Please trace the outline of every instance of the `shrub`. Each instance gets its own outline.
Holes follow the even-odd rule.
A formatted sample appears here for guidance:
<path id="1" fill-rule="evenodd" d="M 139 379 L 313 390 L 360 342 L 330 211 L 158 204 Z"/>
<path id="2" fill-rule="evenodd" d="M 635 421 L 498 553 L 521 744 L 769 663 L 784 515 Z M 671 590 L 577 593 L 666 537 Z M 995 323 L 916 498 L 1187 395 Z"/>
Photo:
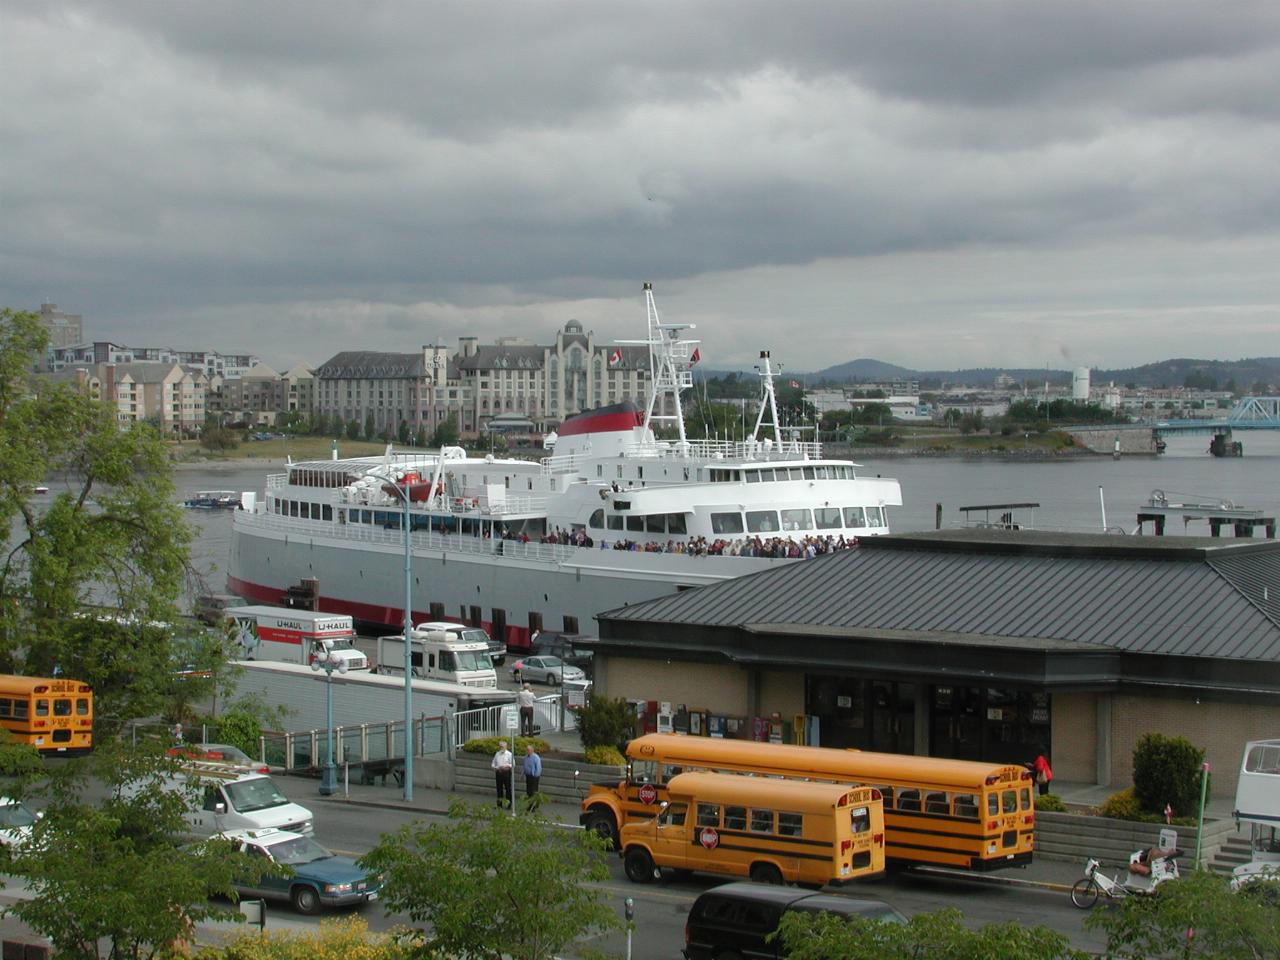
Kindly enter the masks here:
<path id="1" fill-rule="evenodd" d="M 633 735 L 635 720 L 635 709 L 624 699 L 592 694 L 584 706 L 575 711 L 581 739 L 584 748 L 608 746 L 617 748 Z"/>
<path id="2" fill-rule="evenodd" d="M 588 763 L 604 765 L 614 765 L 618 766 L 625 765 L 626 760 L 622 753 L 612 746 L 593 746 L 585 749 L 585 758 Z"/>
<path id="3" fill-rule="evenodd" d="M 1133 787 L 1130 787 L 1113 794 L 1098 808 L 1098 812 L 1101 816 L 1125 820 L 1140 820 L 1142 812 Z"/>
<path id="4" fill-rule="evenodd" d="M 1051 794 L 1037 796 L 1035 800 L 1035 810 L 1039 812 L 1066 812 L 1066 806 L 1059 796 Z"/>
<path id="5" fill-rule="evenodd" d="M 258 718 L 251 713 L 243 710 L 234 709 L 226 712 L 218 721 L 218 734 L 222 741 L 239 748 L 252 757 L 258 757 L 262 729 Z"/>
<path id="6" fill-rule="evenodd" d="M 1182 737 L 1170 737 L 1157 733 L 1147 733 L 1140 738 L 1133 752 L 1133 776 L 1135 796 L 1141 810 L 1162 815 L 1166 805 L 1170 805 L 1176 815 L 1187 816 L 1197 810 L 1201 788 L 1201 769 L 1204 762 L 1204 751 Z"/>
<path id="7" fill-rule="evenodd" d="M 492 756 L 497 753 L 499 740 L 506 740 L 509 744 L 512 738 L 506 737 L 489 737 L 487 738 L 478 738 L 467 741 L 462 748 L 464 752 L 481 754 Z M 516 737 L 512 750 L 518 756 L 523 756 L 526 746 L 532 744 L 536 752 L 541 753 L 549 751 L 549 744 L 544 740 L 537 738 Z"/>

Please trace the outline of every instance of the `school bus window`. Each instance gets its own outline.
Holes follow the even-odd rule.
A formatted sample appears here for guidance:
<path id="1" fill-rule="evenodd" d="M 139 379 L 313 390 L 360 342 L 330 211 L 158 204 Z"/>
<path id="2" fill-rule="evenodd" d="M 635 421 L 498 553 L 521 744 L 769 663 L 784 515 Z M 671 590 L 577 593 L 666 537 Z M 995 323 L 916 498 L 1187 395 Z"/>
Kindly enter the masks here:
<path id="1" fill-rule="evenodd" d="M 955 816 L 967 819 L 977 820 L 979 811 L 975 795 L 970 794 L 956 794 L 954 800 L 954 812 Z"/>
<path id="2" fill-rule="evenodd" d="M 741 806 L 726 806 L 724 812 L 724 828 L 727 830 L 737 830 L 742 831 L 746 829 L 746 808 Z"/>
<path id="3" fill-rule="evenodd" d="M 987 809 L 989 816 L 995 816 L 999 814 L 1000 810 L 998 793 L 992 792 L 988 797 Z"/>
<path id="4" fill-rule="evenodd" d="M 699 803 L 697 806 L 697 825 L 701 827 L 706 826 L 718 827 L 720 823 L 720 809 L 718 804 L 711 804 Z"/>
<path id="5" fill-rule="evenodd" d="M 8 698 L 0 698 L 0 717 L 8 718 L 12 716 L 12 707 L 13 701 Z"/>
<path id="6" fill-rule="evenodd" d="M 1031 794 L 1029 788 L 1022 788 L 1020 792 L 1021 805 L 1021 809 L 1025 811 L 1031 809 Z"/>
<path id="7" fill-rule="evenodd" d="M 1008 790 L 1003 792 L 1002 796 L 1003 800 L 1003 813 L 1013 813 L 1018 811 L 1018 805 L 1017 792 L 1013 790 Z"/>
<path id="8" fill-rule="evenodd" d="M 14 719 L 21 720 L 25 720 L 29 718 L 29 703 L 25 700 L 14 700 Z"/>
<path id="9" fill-rule="evenodd" d="M 89 701 L 85 698 L 77 698 L 76 703 L 76 714 L 79 716 L 86 716 L 89 712 Z"/>
<path id="10" fill-rule="evenodd" d="M 777 814 L 778 830 L 778 835 L 796 837 L 803 835 L 803 819 L 801 814 L 793 813 L 780 812 Z"/>
<path id="11" fill-rule="evenodd" d="M 49 716 L 49 704 L 47 699 L 38 699 L 36 701 L 35 716 Z"/>
<path id="12" fill-rule="evenodd" d="M 683 826 L 685 822 L 687 810 L 687 804 L 679 803 L 669 805 L 660 818 L 661 825 Z"/>
<path id="13" fill-rule="evenodd" d="M 62 698 L 54 699 L 54 716 L 71 716 L 72 712 L 72 704 L 70 699 Z"/>
<path id="14" fill-rule="evenodd" d="M 946 793 L 937 792 L 926 793 L 925 808 L 925 812 L 930 814 L 939 815 L 948 815 L 950 811 Z"/>
<path id="15" fill-rule="evenodd" d="M 897 798 L 896 809 L 903 811 L 910 811 L 917 812 L 921 811 L 919 790 L 911 789 L 913 790 L 901 790 Z"/>
<path id="16" fill-rule="evenodd" d="M 871 828 L 869 807 L 857 807 L 850 810 L 852 833 L 857 834 L 867 832 Z"/>
<path id="17" fill-rule="evenodd" d="M 664 784 L 672 778 L 684 772 L 683 767 L 669 764 L 661 767 L 661 780 L 660 782 Z"/>
<path id="18" fill-rule="evenodd" d="M 630 782 L 634 784 L 645 784 L 654 782 L 657 774 L 657 764 L 653 761 L 633 761 L 631 768 L 631 775 Z"/>
<path id="19" fill-rule="evenodd" d="M 894 799 L 894 788 L 880 785 L 873 788 L 879 790 L 882 796 L 884 810 L 888 810 L 893 807 Z"/>
<path id="20" fill-rule="evenodd" d="M 774 814 L 772 810 L 752 808 L 751 812 L 750 827 L 751 832 L 760 833 L 774 833 Z"/>

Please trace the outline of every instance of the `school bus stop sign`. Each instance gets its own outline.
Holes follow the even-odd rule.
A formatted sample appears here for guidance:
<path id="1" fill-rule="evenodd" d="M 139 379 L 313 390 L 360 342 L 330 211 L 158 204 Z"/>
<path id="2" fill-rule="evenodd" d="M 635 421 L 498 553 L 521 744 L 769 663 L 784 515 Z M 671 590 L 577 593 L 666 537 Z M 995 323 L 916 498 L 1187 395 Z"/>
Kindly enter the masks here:
<path id="1" fill-rule="evenodd" d="M 638 799 L 643 803 L 647 805 L 651 805 L 655 803 L 657 799 L 657 791 L 654 785 L 650 784 L 645 784 L 640 787 L 638 794 Z"/>
<path id="2" fill-rule="evenodd" d="M 700 843 L 708 850 L 714 849 L 718 844 L 719 840 L 718 833 L 713 827 L 706 827 L 700 832 L 699 839 Z"/>

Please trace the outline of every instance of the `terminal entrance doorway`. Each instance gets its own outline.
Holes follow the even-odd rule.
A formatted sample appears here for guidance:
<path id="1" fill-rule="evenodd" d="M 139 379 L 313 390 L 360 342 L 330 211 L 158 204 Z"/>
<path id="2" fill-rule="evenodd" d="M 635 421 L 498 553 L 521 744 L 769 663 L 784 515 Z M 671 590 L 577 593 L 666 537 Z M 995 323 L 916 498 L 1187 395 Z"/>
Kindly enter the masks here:
<path id="1" fill-rule="evenodd" d="M 930 686 L 930 756 L 1004 763 L 1024 763 L 1032 761 L 1050 742 L 1050 702 L 1048 693 L 1020 688 L 957 685 Z"/>
<path id="2" fill-rule="evenodd" d="M 806 679 L 806 713 L 818 717 L 820 742 L 824 747 L 853 748 L 882 752 L 913 754 L 915 739 L 915 703 L 918 687 L 915 683 L 808 675 Z"/>

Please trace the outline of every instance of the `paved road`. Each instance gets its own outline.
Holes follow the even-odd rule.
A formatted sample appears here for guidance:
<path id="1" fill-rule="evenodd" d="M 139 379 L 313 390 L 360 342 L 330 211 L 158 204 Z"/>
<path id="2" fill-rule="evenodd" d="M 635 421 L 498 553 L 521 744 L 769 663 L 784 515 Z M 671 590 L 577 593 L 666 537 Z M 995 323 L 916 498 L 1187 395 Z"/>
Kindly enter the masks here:
<path id="1" fill-rule="evenodd" d="M 1099 935 L 1083 929 L 1085 914 L 1071 906 L 1067 894 L 1014 885 L 1003 885 L 913 871 L 875 882 L 843 888 L 841 895 L 885 900 L 907 916 L 951 906 L 960 910 L 970 926 L 1013 920 L 1029 925 L 1043 924 L 1068 935 L 1074 946 L 1099 952 L 1105 943 Z M 633 948 L 634 960 L 668 960 L 679 957 L 688 909 L 699 893 L 721 881 L 699 877 L 686 881 L 671 880 L 652 885 L 636 885 L 624 878 L 619 857 L 608 857 L 611 879 L 602 885 L 620 917 L 624 898 L 635 899 L 637 924 Z M 316 838 L 337 851 L 357 856 L 376 845 L 381 834 L 419 818 L 407 812 L 322 800 L 315 793 L 315 781 L 277 778 L 283 790 L 292 798 L 308 804 L 316 815 Z M 409 921 L 404 916 L 388 916 L 379 904 L 366 907 L 364 915 L 373 930 L 384 930 Z M 621 933 L 604 938 L 598 945 L 621 955 L 623 942 Z M 284 905 L 272 909 L 272 921 L 283 916 L 302 924 L 316 922 L 294 918 Z M 426 815 L 427 822 L 437 822 L 442 818 Z"/>

